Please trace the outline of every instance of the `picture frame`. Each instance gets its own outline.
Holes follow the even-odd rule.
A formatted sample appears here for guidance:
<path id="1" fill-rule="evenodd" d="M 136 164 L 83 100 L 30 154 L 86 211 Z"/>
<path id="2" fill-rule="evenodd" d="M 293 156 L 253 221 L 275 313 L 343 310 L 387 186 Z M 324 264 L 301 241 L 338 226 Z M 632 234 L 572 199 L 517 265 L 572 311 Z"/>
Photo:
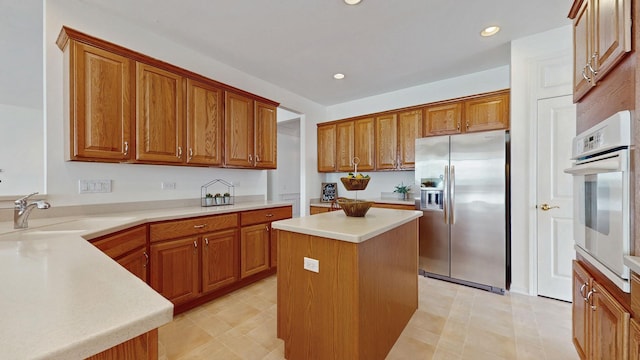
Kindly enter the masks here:
<path id="1" fill-rule="evenodd" d="M 321 191 L 320 202 L 330 202 L 338 198 L 338 190 L 337 183 L 322 183 L 321 187 Z"/>

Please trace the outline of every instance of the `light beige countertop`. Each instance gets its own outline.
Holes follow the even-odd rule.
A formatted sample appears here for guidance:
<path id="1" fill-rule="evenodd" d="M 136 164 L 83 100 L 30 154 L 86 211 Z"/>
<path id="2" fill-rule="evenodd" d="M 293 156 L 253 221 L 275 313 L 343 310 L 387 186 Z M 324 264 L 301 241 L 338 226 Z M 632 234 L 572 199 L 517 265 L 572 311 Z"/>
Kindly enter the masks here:
<path id="1" fill-rule="evenodd" d="M 638 256 L 634 256 L 626 255 L 628 256 L 624 256 L 623 261 L 624 264 L 629 267 L 629 269 L 637 274 L 640 274 L 640 257 Z"/>
<path id="2" fill-rule="evenodd" d="M 364 217 L 349 217 L 342 211 L 337 211 L 329 212 L 298 218 L 277 221 L 272 223 L 272 228 L 304 234 L 323 237 L 355 243 L 360 243 L 409 222 L 422 216 L 422 211 L 388 209 L 378 208 L 370 208 Z"/>
<path id="3" fill-rule="evenodd" d="M 0 222 L 0 307 L 1 311 L 0 332 L 0 358 L 15 359 L 78 359 L 90 356 L 172 321 L 173 305 L 150 287 L 91 244 L 86 240 L 148 222 L 185 218 L 291 205 L 285 202 L 257 201 L 224 206 L 171 208 L 89 216 L 77 216 L 29 220 L 30 229 L 14 230 L 11 222 Z"/>

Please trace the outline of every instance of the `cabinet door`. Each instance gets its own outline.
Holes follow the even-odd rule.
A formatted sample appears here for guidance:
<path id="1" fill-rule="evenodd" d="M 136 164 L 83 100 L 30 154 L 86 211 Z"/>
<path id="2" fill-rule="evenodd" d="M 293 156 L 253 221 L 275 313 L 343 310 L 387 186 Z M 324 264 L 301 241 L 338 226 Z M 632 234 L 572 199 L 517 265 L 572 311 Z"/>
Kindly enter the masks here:
<path id="1" fill-rule="evenodd" d="M 486 131 L 490 130 L 505 129 L 509 127 L 509 95 L 505 93 L 498 94 L 465 101 L 464 116 L 465 122 L 464 124 L 466 132 Z"/>
<path id="2" fill-rule="evenodd" d="M 359 158 L 360 161 L 358 165 L 358 172 L 365 171 L 370 171 L 375 169 L 375 132 L 374 117 L 359 119 L 354 121 L 354 131 L 355 129 L 354 138 L 354 156 Z"/>
<path id="3" fill-rule="evenodd" d="M 257 168 L 268 169 L 277 169 L 277 122 L 276 109 L 274 106 L 258 102 L 255 102 L 255 164 Z"/>
<path id="4" fill-rule="evenodd" d="M 592 62 L 591 40 L 593 35 L 590 23 L 591 19 L 591 0 L 585 0 L 579 10 L 576 16 L 573 20 L 574 61 L 574 102 L 577 102 L 596 82 L 591 80 L 592 75 L 587 65 L 596 66 Z"/>
<path id="5" fill-rule="evenodd" d="M 241 230 L 241 278 L 244 278 L 268 269 L 270 260 L 269 256 L 270 246 L 269 241 L 270 225 L 267 223 L 243 227 Z"/>
<path id="6" fill-rule="evenodd" d="M 146 283 L 148 279 L 147 276 L 147 266 L 149 262 L 149 257 L 147 253 L 145 247 L 135 251 L 116 260 L 119 264 L 136 276 L 143 280 Z"/>
<path id="7" fill-rule="evenodd" d="M 597 70 L 596 81 L 606 75 L 620 60 L 631 48 L 631 0 L 598 0 L 592 2 L 593 10 L 592 14 L 593 18 L 594 34 L 592 34 L 594 49 L 593 48 L 594 66 Z"/>
<path id="8" fill-rule="evenodd" d="M 226 91 L 225 100 L 225 161 L 225 165 L 231 167 L 242 167 L 246 168 L 254 166 L 254 109 L 253 100 L 247 97 L 232 93 Z"/>
<path id="9" fill-rule="evenodd" d="M 238 235 L 237 230 L 229 230 L 227 231 L 204 235 L 202 238 L 203 245 L 202 254 L 202 282 L 203 292 L 207 292 L 232 284 L 238 280 L 238 266 L 239 252 Z"/>
<path id="10" fill-rule="evenodd" d="M 386 115 L 375 117 L 375 141 L 376 145 L 375 149 L 376 157 L 376 170 L 388 170 L 397 168 L 398 150 L 398 122 L 397 114 L 386 114 Z"/>
<path id="11" fill-rule="evenodd" d="M 223 107 L 224 95 L 224 91 L 211 85 L 196 81 L 191 79 L 187 79 L 187 119 L 186 123 L 187 147 L 186 162 L 190 164 L 195 164 L 213 166 L 222 165 L 222 142 L 223 136 L 222 131 L 224 118 Z"/>
<path id="12" fill-rule="evenodd" d="M 640 360 L 640 326 L 636 320 L 630 320 L 630 332 L 629 359 L 631 360 Z"/>
<path id="13" fill-rule="evenodd" d="M 336 138 L 336 127 L 335 123 L 330 125 L 317 125 L 317 144 L 318 172 L 332 172 L 336 171 L 336 151 L 337 147 Z"/>
<path id="14" fill-rule="evenodd" d="M 572 325 L 572 340 L 577 352 L 581 359 L 587 359 L 590 338 L 589 323 L 589 318 L 591 315 L 591 310 L 585 300 L 587 294 L 590 289 L 590 277 L 588 273 L 577 261 L 573 261 L 573 280 Z"/>
<path id="15" fill-rule="evenodd" d="M 596 282 L 593 282 L 592 323 L 591 328 L 592 354 L 592 358 L 597 359 L 613 359 L 624 360 L 628 359 L 629 320 L 630 315 L 612 296 L 606 289 Z"/>
<path id="16" fill-rule="evenodd" d="M 398 116 L 398 147 L 399 151 L 398 156 L 398 164 L 401 169 L 415 169 L 415 139 L 422 137 L 423 109 L 416 110 L 401 112 Z"/>
<path id="17" fill-rule="evenodd" d="M 154 289 L 176 305 L 183 303 L 195 298 L 199 295 L 199 274 L 198 237 L 189 237 L 181 239 L 153 244 L 151 246 L 151 285 Z"/>
<path id="18" fill-rule="evenodd" d="M 342 172 L 346 172 L 353 171 L 354 143 L 354 121 L 347 121 L 336 124 L 336 145 L 337 167 L 337 171 Z"/>
<path id="19" fill-rule="evenodd" d="M 423 136 L 431 136 L 461 133 L 462 109 L 462 102 L 454 103 L 430 106 L 425 109 L 425 115 L 423 123 Z"/>
<path id="20" fill-rule="evenodd" d="M 105 161 L 121 161 L 130 159 L 132 107 L 131 101 L 134 71 L 134 62 L 128 59 L 75 41 L 71 44 L 70 67 L 71 84 L 70 97 L 72 109 L 70 113 L 70 159 L 74 160 L 91 159 L 97 159 Z"/>
<path id="21" fill-rule="evenodd" d="M 137 86 L 136 151 L 136 160 L 143 161 L 169 163 L 182 163 L 185 155 L 183 140 L 184 117 L 182 79 L 179 75 L 141 63 L 137 63 Z"/>

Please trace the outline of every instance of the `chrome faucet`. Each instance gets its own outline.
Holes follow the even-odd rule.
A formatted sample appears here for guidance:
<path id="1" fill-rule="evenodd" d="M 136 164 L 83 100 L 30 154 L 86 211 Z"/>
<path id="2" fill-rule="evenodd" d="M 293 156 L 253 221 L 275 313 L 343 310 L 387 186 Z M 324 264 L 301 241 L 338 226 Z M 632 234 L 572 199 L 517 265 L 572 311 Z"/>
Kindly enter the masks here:
<path id="1" fill-rule="evenodd" d="M 28 205 L 28 199 L 32 196 L 38 194 L 38 192 L 36 192 L 25 196 L 19 199 L 14 201 L 14 229 L 23 229 L 28 227 L 28 218 L 32 210 L 37 207 L 39 209 L 46 209 L 50 208 L 50 204 L 42 200 L 33 202 Z"/>

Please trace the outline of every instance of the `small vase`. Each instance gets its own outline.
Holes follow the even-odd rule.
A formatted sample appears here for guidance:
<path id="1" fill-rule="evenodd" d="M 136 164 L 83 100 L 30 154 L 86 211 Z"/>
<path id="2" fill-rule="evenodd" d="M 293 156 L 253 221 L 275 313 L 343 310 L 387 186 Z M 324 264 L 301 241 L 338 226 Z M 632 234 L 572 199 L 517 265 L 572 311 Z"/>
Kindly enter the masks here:
<path id="1" fill-rule="evenodd" d="M 223 198 L 221 197 L 216 197 L 214 198 L 215 200 L 216 205 L 222 204 L 223 200 Z"/>
<path id="2" fill-rule="evenodd" d="M 213 205 L 213 198 L 208 197 L 206 198 L 205 199 L 205 206 L 209 206 Z"/>
<path id="3" fill-rule="evenodd" d="M 226 196 L 222 199 L 224 199 L 224 204 L 230 204 L 230 196 Z"/>

